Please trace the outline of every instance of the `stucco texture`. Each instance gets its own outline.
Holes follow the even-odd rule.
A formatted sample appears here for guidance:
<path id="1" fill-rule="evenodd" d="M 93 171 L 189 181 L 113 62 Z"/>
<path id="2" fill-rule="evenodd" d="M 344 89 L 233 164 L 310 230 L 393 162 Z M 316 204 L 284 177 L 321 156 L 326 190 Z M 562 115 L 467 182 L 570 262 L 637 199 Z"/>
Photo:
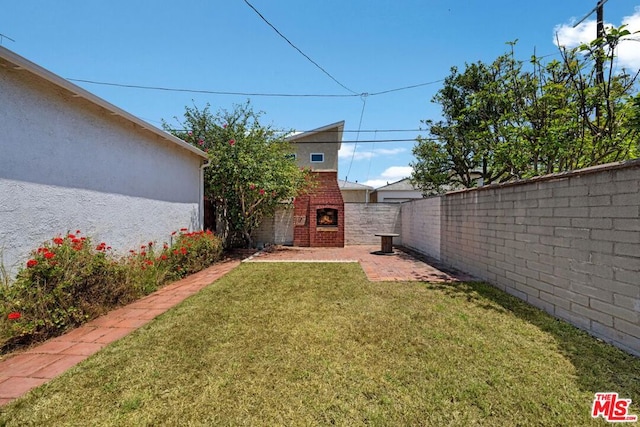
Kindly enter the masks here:
<path id="1" fill-rule="evenodd" d="M 0 67 L 0 156 L 0 244 L 5 266 L 14 271 L 39 244 L 57 234 L 77 229 L 122 251 L 137 247 L 142 242 L 168 240 L 172 230 L 183 227 L 199 229 L 200 169 L 202 158 L 119 116 L 22 69 Z"/>

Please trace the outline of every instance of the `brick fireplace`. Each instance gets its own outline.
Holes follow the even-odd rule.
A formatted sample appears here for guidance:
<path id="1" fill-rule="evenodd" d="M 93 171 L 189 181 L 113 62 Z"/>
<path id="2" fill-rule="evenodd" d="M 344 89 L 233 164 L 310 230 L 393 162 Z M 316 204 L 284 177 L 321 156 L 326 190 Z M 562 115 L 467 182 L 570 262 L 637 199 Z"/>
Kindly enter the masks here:
<path id="1" fill-rule="evenodd" d="M 294 245 L 306 247 L 344 247 L 344 202 L 338 184 L 336 171 L 317 171 L 313 173 L 316 179 L 316 186 L 311 193 L 297 198 L 294 203 Z"/>

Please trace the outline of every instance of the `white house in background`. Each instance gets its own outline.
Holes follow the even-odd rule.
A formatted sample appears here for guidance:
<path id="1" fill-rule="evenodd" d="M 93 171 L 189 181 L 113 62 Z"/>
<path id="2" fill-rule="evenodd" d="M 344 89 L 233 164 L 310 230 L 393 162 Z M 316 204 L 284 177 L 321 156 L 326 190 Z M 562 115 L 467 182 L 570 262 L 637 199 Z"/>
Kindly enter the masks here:
<path id="1" fill-rule="evenodd" d="M 338 179 L 338 185 L 342 194 L 345 203 L 368 203 L 370 200 L 370 195 L 374 188 L 370 186 L 364 185 L 356 182 L 352 182 Z"/>
<path id="2" fill-rule="evenodd" d="M 416 199 L 422 199 L 423 197 L 421 191 L 412 185 L 409 178 L 405 178 L 400 180 L 375 189 L 371 195 L 371 201 L 379 203 L 400 203 Z"/>
<path id="3" fill-rule="evenodd" d="M 59 234 L 79 229 L 85 234 L 105 242 L 120 251 L 136 248 L 144 241 L 169 241 L 171 231 L 184 227 L 199 230 L 203 216 L 203 170 L 207 161 L 206 154 L 181 140 L 149 124 L 41 67 L 0 46 L 0 247 L 5 265 L 13 274 L 39 244 Z"/>

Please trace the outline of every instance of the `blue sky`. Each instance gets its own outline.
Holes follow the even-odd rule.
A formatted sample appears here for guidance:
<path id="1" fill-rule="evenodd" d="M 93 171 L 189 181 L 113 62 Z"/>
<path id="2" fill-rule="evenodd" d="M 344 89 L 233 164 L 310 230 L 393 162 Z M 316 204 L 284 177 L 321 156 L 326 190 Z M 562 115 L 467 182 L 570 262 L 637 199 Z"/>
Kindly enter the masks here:
<path id="1" fill-rule="evenodd" d="M 453 66 L 479 61 L 490 62 L 507 50 L 506 42 L 518 39 L 516 55 L 525 61 L 535 51 L 539 56 L 558 53 L 554 41 L 556 31 L 569 44 L 592 39 L 595 34 L 595 14 L 574 30 L 571 25 L 595 7 L 596 1 L 577 0 L 521 2 L 501 0 L 476 1 L 412 0 L 399 1 L 325 0 L 319 1 L 249 0 L 273 26 L 350 91 L 339 85 L 278 36 L 243 0 L 109 0 L 68 0 L 57 2 L 42 0 L 3 1 L 0 17 L 0 33 L 14 40 L 2 39 L 3 46 L 65 78 L 134 85 L 226 92 L 303 95 L 356 95 L 336 97 L 297 97 L 238 96 L 136 89 L 73 82 L 158 127 L 162 118 L 177 126 L 173 116 L 182 116 L 185 104 L 230 109 L 250 98 L 255 109 L 265 111 L 264 121 L 282 129 L 304 131 L 346 120 L 344 140 L 361 142 L 344 144 L 340 154 L 339 177 L 377 187 L 409 175 L 413 141 L 388 142 L 388 140 L 412 140 L 420 133 L 421 120 L 439 118 L 440 109 L 430 101 Z M 605 5 L 605 22 L 618 26 L 626 22 L 631 30 L 640 30 L 640 0 L 609 0 Z M 637 70 L 640 66 L 640 44 L 632 41 L 623 44 L 619 64 Z M 422 86 L 375 95 L 381 92 L 415 85 Z"/>

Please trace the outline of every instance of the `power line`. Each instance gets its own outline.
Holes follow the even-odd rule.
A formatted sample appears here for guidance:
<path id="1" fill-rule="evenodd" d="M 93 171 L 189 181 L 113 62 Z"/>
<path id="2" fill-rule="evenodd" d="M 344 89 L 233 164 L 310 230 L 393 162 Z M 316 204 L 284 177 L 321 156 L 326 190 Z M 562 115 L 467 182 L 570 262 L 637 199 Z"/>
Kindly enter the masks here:
<path id="1" fill-rule="evenodd" d="M 225 95 L 253 96 L 274 97 L 356 97 L 361 96 L 358 94 L 353 95 L 343 94 L 295 94 L 273 93 L 260 93 L 244 92 L 222 91 L 190 89 L 149 86 L 117 83 L 80 79 L 67 78 L 69 81 L 100 85 L 112 86 L 126 88 L 164 91 L 173 92 L 202 93 L 206 94 Z"/>
<path id="2" fill-rule="evenodd" d="M 2 43 L 5 38 L 13 42 L 15 42 L 15 40 L 14 39 L 10 37 L 0 33 L 0 45 L 2 45 Z"/>
<path id="3" fill-rule="evenodd" d="M 433 81 L 419 84 L 407 86 L 399 88 L 392 89 L 371 93 L 368 95 L 373 96 L 399 91 L 411 89 L 424 86 L 431 85 L 437 83 L 442 82 L 446 79 L 441 79 Z"/>
<path id="4" fill-rule="evenodd" d="M 345 181 L 348 181 L 348 177 L 354 160 L 356 149 L 357 151 L 357 146 L 360 134 L 359 130 L 360 130 L 362 123 L 363 118 L 366 105 L 367 96 L 363 95 L 361 99 L 362 99 L 363 104 L 361 112 L 360 117 L 358 128 L 358 132 L 356 135 L 356 140 L 354 148 L 352 154 L 350 162 L 346 176 Z"/>
<path id="5" fill-rule="evenodd" d="M 154 90 L 172 92 L 198 93 L 220 95 L 272 97 L 315 97 L 338 98 L 349 98 L 365 96 L 375 96 L 389 93 L 404 90 L 430 85 L 444 81 L 444 79 L 441 79 L 429 82 L 371 93 L 357 94 L 302 94 L 280 93 L 244 92 L 238 91 L 222 91 L 198 89 L 172 88 L 168 87 L 127 84 L 99 81 L 84 79 L 66 78 L 70 81 L 91 84 L 117 87 L 133 89 Z"/>
<path id="6" fill-rule="evenodd" d="M 426 129 L 375 129 L 371 130 L 323 130 L 322 133 L 336 133 L 340 132 L 345 133 L 378 133 L 415 132 L 424 132 Z M 171 128 L 170 131 L 182 132 L 186 132 L 192 129 L 177 129 Z M 299 131 L 302 133 L 306 133 L 316 131 L 315 130 Z M 285 132 L 287 136 L 291 136 L 289 132 Z"/>
<path id="7" fill-rule="evenodd" d="M 347 87 L 339 81 L 328 72 L 321 66 L 296 46 L 286 37 L 273 25 L 247 0 L 243 0 L 253 11 L 283 39 L 291 46 L 296 50 L 314 65 L 335 82 L 342 87 L 353 94 L 361 95 Z"/>

